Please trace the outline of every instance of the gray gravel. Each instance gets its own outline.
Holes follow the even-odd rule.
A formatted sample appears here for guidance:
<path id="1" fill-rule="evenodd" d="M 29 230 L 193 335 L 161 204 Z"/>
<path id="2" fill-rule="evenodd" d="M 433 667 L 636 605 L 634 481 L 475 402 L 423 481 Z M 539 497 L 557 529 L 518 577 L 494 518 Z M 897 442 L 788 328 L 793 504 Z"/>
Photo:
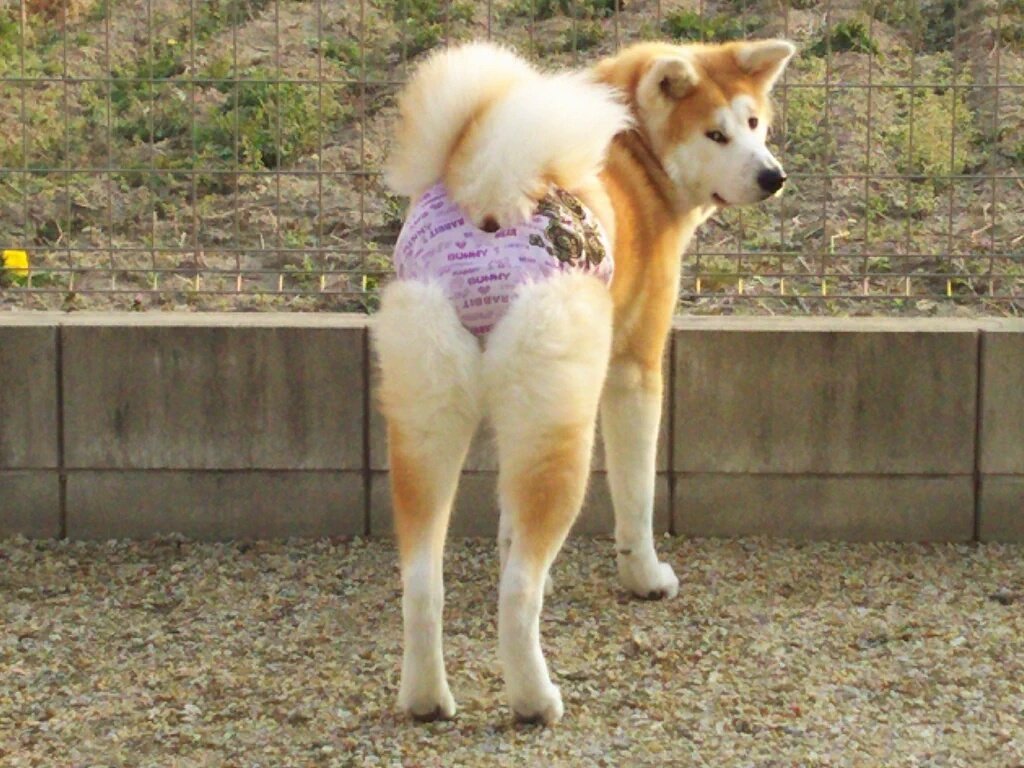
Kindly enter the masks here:
<path id="1" fill-rule="evenodd" d="M 145 544 L 0 541 L 0 766 L 589 766 L 1024 766 L 1024 547 L 800 544 L 762 540 L 712 541 L 665 539 L 660 546 L 681 577 L 680 597 L 670 602 L 634 602 L 617 589 L 609 541 L 574 540 L 555 567 L 556 592 L 545 605 L 543 631 L 549 662 L 565 698 L 566 718 L 552 730 L 513 725 L 504 705 L 496 662 L 496 557 L 492 541 L 456 541 L 449 547 L 446 649 L 450 681 L 461 711 L 453 722 L 413 726 L 393 713 L 400 657 L 399 578 L 391 542 L 333 541 L 213 545 L 170 539 Z"/>

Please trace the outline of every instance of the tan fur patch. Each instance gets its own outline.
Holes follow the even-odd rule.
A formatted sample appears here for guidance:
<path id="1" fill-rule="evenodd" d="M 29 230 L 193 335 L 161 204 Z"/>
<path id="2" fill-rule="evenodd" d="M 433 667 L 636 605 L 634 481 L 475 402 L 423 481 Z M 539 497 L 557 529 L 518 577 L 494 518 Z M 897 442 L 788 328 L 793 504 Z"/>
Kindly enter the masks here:
<path id="1" fill-rule="evenodd" d="M 679 247 L 684 227 L 649 166 L 644 162 L 642 153 L 630 147 L 627 140 L 617 140 L 611 151 L 608 164 L 603 177 L 616 214 L 616 274 L 611 288 L 615 308 L 613 357 L 626 356 L 646 368 L 660 367 L 664 343 L 673 315 L 678 282 L 680 259 Z"/>
<path id="2" fill-rule="evenodd" d="M 525 555 L 536 563 L 545 562 L 552 558 L 568 532 L 580 507 L 587 482 L 590 459 L 588 447 L 592 444 L 588 434 L 593 427 L 589 423 L 555 428 L 544 442 L 542 453 L 534 458 L 526 469 L 503 479 L 504 488 L 514 501 L 517 514 L 514 524 Z"/>
<path id="3" fill-rule="evenodd" d="M 481 100 L 475 107 L 470 117 L 462 126 L 453 143 L 450 155 L 446 167 L 445 183 L 450 189 L 460 184 L 459 172 L 464 166 L 464 156 L 468 151 L 472 151 L 473 138 L 479 129 L 481 119 L 492 106 L 508 89 L 509 83 L 496 84 L 494 91 L 488 94 L 486 99 Z"/>
<path id="4" fill-rule="evenodd" d="M 402 560 L 406 559 L 431 529 L 436 515 L 441 511 L 429 487 L 430 478 L 423 475 L 416 460 L 407 449 L 405 439 L 395 426 L 388 424 L 388 441 L 391 487 L 395 532 Z"/>

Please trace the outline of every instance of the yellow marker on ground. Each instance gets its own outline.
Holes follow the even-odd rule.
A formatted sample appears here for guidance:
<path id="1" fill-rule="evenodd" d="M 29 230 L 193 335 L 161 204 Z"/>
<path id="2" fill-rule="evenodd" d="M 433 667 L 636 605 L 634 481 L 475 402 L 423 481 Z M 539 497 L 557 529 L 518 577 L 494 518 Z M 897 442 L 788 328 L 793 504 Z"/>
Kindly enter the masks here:
<path id="1" fill-rule="evenodd" d="M 27 251 L 21 250 L 3 250 L 2 255 L 3 267 L 18 276 L 27 276 L 29 272 L 29 263 Z"/>

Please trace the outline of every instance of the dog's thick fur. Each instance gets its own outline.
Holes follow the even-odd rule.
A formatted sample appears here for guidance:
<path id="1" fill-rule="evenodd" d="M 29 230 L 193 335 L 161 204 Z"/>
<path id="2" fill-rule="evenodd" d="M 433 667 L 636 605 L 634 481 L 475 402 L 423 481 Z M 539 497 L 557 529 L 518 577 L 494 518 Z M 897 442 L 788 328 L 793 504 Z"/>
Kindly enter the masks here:
<path id="1" fill-rule="evenodd" d="M 652 532 L 656 445 L 662 395 L 662 357 L 677 297 L 681 254 L 696 228 L 720 205 L 753 203 L 779 191 L 785 176 L 764 144 L 771 111 L 767 95 L 795 49 L 787 41 L 772 40 L 716 46 L 640 44 L 580 74 L 543 75 L 507 50 L 479 43 L 435 54 L 418 68 L 401 99 L 398 137 L 387 177 L 395 190 L 414 199 L 440 180 L 475 225 L 490 230 L 523 221 L 552 184 L 576 194 L 598 216 L 614 244 L 615 276 L 610 289 L 586 274 L 565 274 L 525 287 L 482 345 L 463 327 L 440 287 L 428 283 L 397 281 L 385 290 L 373 334 L 381 372 L 381 408 L 387 419 L 394 517 L 402 567 L 405 646 L 399 702 L 403 710 L 420 719 L 452 716 L 455 710 L 442 659 L 443 545 L 460 469 L 477 425 L 487 416 L 495 430 L 499 459 L 500 553 L 499 650 L 511 706 L 518 719 L 553 723 L 563 715 L 560 694 L 549 678 L 539 641 L 539 617 L 547 573 L 583 502 L 599 409 L 616 521 L 616 555 L 622 584 L 639 597 L 673 597 L 679 585 L 671 566 L 657 559 Z"/>

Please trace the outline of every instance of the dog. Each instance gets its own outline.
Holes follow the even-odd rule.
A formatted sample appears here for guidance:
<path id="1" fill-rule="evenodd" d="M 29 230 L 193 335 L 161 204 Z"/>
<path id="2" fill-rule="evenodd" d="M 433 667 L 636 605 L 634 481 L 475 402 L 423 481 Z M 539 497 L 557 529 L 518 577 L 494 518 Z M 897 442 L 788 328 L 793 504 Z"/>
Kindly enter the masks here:
<path id="1" fill-rule="evenodd" d="M 552 725 L 564 714 L 560 692 L 550 678 L 540 644 L 539 620 L 549 569 L 584 501 L 598 413 L 601 419 L 615 519 L 615 548 L 620 583 L 639 598 L 670 598 L 679 590 L 675 571 L 657 557 L 652 530 L 656 447 L 663 388 L 662 358 L 677 300 L 681 256 L 695 229 L 720 207 L 756 203 L 779 193 L 787 177 L 766 145 L 771 90 L 796 49 L 784 39 L 712 44 L 638 43 L 580 73 L 544 74 L 503 47 L 478 42 L 435 53 L 418 66 L 399 99 L 399 121 L 386 179 L 412 203 L 395 251 L 396 279 L 385 288 L 371 331 L 380 373 L 380 407 L 387 424 L 393 510 L 403 585 L 404 652 L 398 701 L 401 710 L 419 721 L 453 717 L 455 711 L 442 657 L 443 547 L 459 474 L 472 437 L 484 417 L 493 426 L 499 462 L 499 653 L 514 719 Z"/>

